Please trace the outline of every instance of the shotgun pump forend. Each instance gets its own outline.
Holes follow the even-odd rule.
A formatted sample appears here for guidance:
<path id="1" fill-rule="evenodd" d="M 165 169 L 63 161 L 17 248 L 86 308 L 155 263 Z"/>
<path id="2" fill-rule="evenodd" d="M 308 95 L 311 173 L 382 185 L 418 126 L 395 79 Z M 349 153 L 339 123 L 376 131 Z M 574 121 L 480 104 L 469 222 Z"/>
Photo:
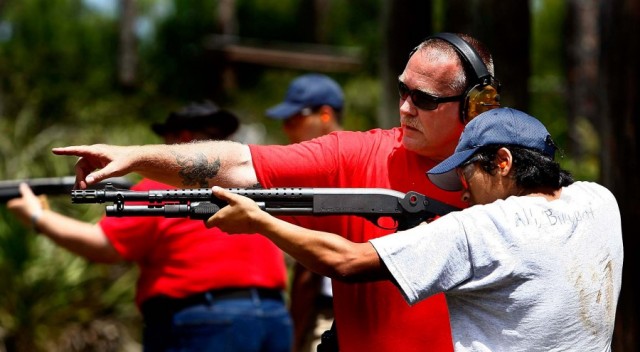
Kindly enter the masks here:
<path id="1" fill-rule="evenodd" d="M 380 188 L 286 188 L 252 189 L 230 188 L 230 192 L 248 197 L 255 201 L 261 209 L 273 215 L 305 216 L 352 215 L 363 217 L 377 225 L 380 218 L 390 217 L 395 220 L 398 230 L 408 229 L 423 222 L 459 209 L 441 202 L 429 198 L 417 192 L 404 193 Z M 170 218 L 181 217 L 195 219 L 206 220 L 228 204 L 212 195 L 211 188 L 137 191 L 116 188 L 108 184 L 103 189 L 83 190 L 75 190 L 71 191 L 72 203 L 114 203 L 106 206 L 106 215 L 118 217 L 131 216 L 158 216 Z"/>

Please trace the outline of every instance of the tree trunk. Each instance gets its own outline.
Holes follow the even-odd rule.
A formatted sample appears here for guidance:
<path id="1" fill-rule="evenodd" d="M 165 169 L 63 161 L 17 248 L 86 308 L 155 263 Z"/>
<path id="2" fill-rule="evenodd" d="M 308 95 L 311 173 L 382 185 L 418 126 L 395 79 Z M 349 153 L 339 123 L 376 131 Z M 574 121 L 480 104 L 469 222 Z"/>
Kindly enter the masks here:
<path id="1" fill-rule="evenodd" d="M 450 0 L 445 2 L 444 16 L 445 20 L 445 30 L 442 31 L 468 34 L 478 39 L 482 39 L 477 36 L 477 32 L 478 24 L 473 22 L 479 17 L 471 15 L 477 13 L 478 2 L 473 0 Z"/>
<path id="2" fill-rule="evenodd" d="M 234 36 L 238 34 L 238 23 L 236 13 L 236 7 L 235 0 L 219 0 L 218 3 L 218 11 L 217 22 L 218 32 L 223 35 Z"/>
<path id="3" fill-rule="evenodd" d="M 618 305 L 613 346 L 614 352 L 632 352 L 640 350 L 638 319 L 640 315 L 638 300 L 640 293 L 634 281 L 640 277 L 640 258 L 635 253 L 640 245 L 637 226 L 634 219 L 640 219 L 640 207 L 638 203 L 640 196 L 639 168 L 640 153 L 638 116 L 640 116 L 640 66 L 637 61 L 640 56 L 640 40 L 636 37 L 640 31 L 640 3 L 635 0 L 601 0 L 600 5 L 602 10 L 601 33 L 602 42 L 601 47 L 602 68 L 599 94 L 602 110 L 599 115 L 598 130 L 601 134 L 602 144 L 602 165 L 601 169 L 602 181 L 616 196 L 622 214 L 622 227 L 625 250 L 622 291 Z"/>
<path id="4" fill-rule="evenodd" d="M 137 42 L 134 29 L 135 28 L 136 12 L 135 0 L 120 0 L 119 44 L 118 73 L 118 79 L 121 86 L 125 88 L 131 88 L 136 85 L 137 75 L 137 63 L 138 59 L 137 52 Z"/>
<path id="5" fill-rule="evenodd" d="M 485 44 L 493 54 L 496 78 L 502 83 L 501 100 L 502 105 L 529 112 L 529 94 L 528 83 L 531 72 L 531 56 L 530 52 L 531 38 L 531 16 L 528 1 L 483 0 L 479 2 L 475 18 L 475 36 Z"/>
<path id="6" fill-rule="evenodd" d="M 407 62 L 409 51 L 432 33 L 432 1 L 416 0 L 385 0 L 383 4 L 383 46 L 381 64 L 382 89 L 380 113 L 378 117 L 378 125 L 383 128 L 387 128 L 399 125 L 397 78 L 402 72 Z"/>
<path id="7" fill-rule="evenodd" d="M 567 92 L 569 113 L 567 122 L 569 141 L 567 147 L 569 153 L 574 161 L 579 164 L 585 161 L 587 152 L 577 126 L 581 126 L 581 121 L 586 120 L 592 124 L 596 123 L 598 116 L 598 75 L 600 36 L 597 19 L 599 9 L 597 0 L 571 0 L 568 4 L 568 9 L 566 23 L 566 42 L 564 46 L 567 52 L 566 68 L 568 84 Z"/>
<path id="8" fill-rule="evenodd" d="M 327 21 L 331 7 L 331 0 L 314 0 L 315 13 L 316 19 L 316 26 L 315 30 L 314 37 L 316 43 L 327 44 L 328 42 L 328 36 L 329 26 L 327 25 Z"/>
<path id="9" fill-rule="evenodd" d="M 236 0 L 219 0 L 217 7 L 217 19 L 216 24 L 218 32 L 223 36 L 223 42 L 233 42 L 238 35 L 239 30 L 239 26 L 237 18 L 236 4 Z M 212 67 L 219 67 L 219 71 L 214 69 L 213 77 L 213 81 L 219 80 L 220 84 L 211 94 L 216 96 L 222 94 L 221 92 L 236 90 L 238 85 L 234 67 L 226 62 L 222 54 L 211 54 L 211 63 Z"/>
<path id="10" fill-rule="evenodd" d="M 527 1 L 473 0 L 451 0 L 447 2 L 445 11 L 446 25 L 446 31 L 466 33 L 480 40 L 488 47 L 494 58 L 495 76 L 502 84 L 501 99 L 502 105 L 528 111 L 529 100 L 528 81 L 531 73 L 530 44 L 530 11 Z"/>
<path id="11" fill-rule="evenodd" d="M 296 14 L 297 18 L 296 39 L 301 42 L 312 43 L 316 40 L 316 29 L 320 25 L 317 13 L 316 0 L 301 0 L 299 3 Z"/>

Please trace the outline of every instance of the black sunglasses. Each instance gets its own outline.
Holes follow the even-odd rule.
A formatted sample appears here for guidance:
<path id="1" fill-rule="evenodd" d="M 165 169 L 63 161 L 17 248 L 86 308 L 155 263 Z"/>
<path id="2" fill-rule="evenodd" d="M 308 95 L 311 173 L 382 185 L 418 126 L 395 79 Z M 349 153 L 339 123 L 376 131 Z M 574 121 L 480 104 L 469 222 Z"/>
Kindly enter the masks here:
<path id="1" fill-rule="evenodd" d="M 406 99 L 410 96 L 413 103 L 416 107 L 422 110 L 435 110 L 440 103 L 451 102 L 459 100 L 462 98 L 462 95 L 446 97 L 436 97 L 422 91 L 415 89 L 411 90 L 402 82 L 398 80 L 398 88 L 399 94 L 402 99 Z"/>

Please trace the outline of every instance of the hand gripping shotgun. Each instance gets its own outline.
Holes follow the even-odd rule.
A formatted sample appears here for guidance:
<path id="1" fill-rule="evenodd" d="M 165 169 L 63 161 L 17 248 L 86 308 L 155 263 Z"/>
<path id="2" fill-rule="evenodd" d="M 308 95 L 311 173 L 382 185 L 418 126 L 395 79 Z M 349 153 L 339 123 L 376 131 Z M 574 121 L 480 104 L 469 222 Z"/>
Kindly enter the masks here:
<path id="1" fill-rule="evenodd" d="M 379 218 L 388 217 L 394 219 L 398 231 L 414 227 L 423 222 L 459 209 L 413 191 L 406 193 L 380 188 L 285 188 L 253 189 L 229 188 L 230 192 L 248 197 L 255 201 L 261 209 L 273 215 L 302 216 L 352 215 L 362 217 L 379 226 Z M 211 188 L 137 191 L 116 188 L 108 183 L 103 189 L 71 190 L 72 203 L 114 203 L 106 206 L 106 215 L 118 217 L 139 216 L 157 216 L 171 218 L 185 218 L 206 220 L 228 204 L 212 195 Z"/>

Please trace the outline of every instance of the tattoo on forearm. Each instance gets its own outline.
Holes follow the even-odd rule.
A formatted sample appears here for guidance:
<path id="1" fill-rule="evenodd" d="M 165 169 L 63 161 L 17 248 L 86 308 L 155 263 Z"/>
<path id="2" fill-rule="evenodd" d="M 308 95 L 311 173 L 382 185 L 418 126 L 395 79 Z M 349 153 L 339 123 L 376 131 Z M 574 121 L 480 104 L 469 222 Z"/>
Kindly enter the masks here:
<path id="1" fill-rule="evenodd" d="M 221 166 L 221 162 L 219 158 L 210 163 L 204 154 L 200 153 L 192 157 L 189 157 L 175 153 L 174 154 L 177 163 L 180 167 L 179 175 L 182 179 L 182 183 L 186 186 L 191 186 L 195 185 L 199 187 L 204 188 L 209 186 L 208 180 L 212 179 L 217 176 Z"/>

